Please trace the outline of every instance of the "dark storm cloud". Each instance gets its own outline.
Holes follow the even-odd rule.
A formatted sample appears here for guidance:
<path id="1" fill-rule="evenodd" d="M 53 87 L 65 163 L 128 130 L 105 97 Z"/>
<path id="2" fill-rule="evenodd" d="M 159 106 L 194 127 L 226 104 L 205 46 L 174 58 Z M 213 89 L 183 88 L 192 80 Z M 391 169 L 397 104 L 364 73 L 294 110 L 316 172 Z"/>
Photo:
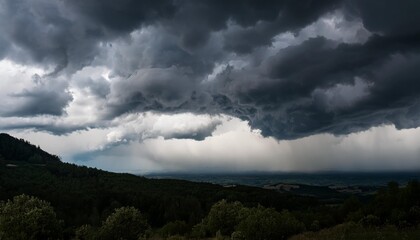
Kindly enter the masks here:
<path id="1" fill-rule="evenodd" d="M 225 48 L 230 51 L 241 52 L 239 53 L 249 52 L 254 48 L 260 46 L 269 45 L 273 36 L 280 32 L 287 31 L 293 31 L 310 23 L 315 20 L 324 13 L 337 7 L 339 1 L 333 0 L 312 1 L 312 0 L 295 1 L 291 0 L 281 1 L 261 1 L 249 0 L 243 1 L 237 0 L 225 1 L 221 0 L 187 1 L 178 1 L 178 8 L 173 21 L 168 25 L 172 30 L 180 34 L 182 46 L 188 49 L 195 49 L 204 45 L 208 39 L 211 32 L 220 30 L 226 28 L 229 21 L 234 23 L 245 29 L 236 30 L 228 33 L 225 39 Z"/>
<path id="2" fill-rule="evenodd" d="M 23 99 L 23 103 L 19 106 L 15 107 L 15 109 L 11 111 L 6 113 L 6 115 L 13 116 L 23 116 L 46 115 L 60 115 L 63 113 L 63 109 L 68 103 L 72 99 L 70 95 L 60 95 L 59 93 L 51 91 L 25 91 L 12 96 L 19 99 Z"/>
<path id="3" fill-rule="evenodd" d="M 173 10 L 172 1 L 124 1 L 120 2 L 110 1 L 57 1 L 37 0 L 33 1 L 19 0 L 1 0 L 0 27 L 3 37 L 14 45 L 9 57 L 19 62 L 33 62 L 37 64 L 48 64 L 56 67 L 54 72 L 58 72 L 66 68 L 72 72 L 90 64 L 99 51 L 98 47 L 100 42 L 105 42 L 125 35 L 141 25 L 170 14 Z"/>
<path id="4" fill-rule="evenodd" d="M 174 14 L 175 9 L 174 2 L 170 0 L 143 0 L 145 1 L 129 0 L 120 1 L 106 0 L 101 1 L 95 0 L 65 0 L 65 4 L 84 18 L 91 25 L 95 26 L 96 31 L 92 31 L 92 34 L 106 34 L 106 32 L 101 32 L 98 30 L 120 32 L 130 32 L 135 29 L 140 25 L 144 23 L 151 22 L 155 20 L 169 17 Z"/>
<path id="5" fill-rule="evenodd" d="M 0 60 L 3 59 L 6 54 L 7 51 L 9 47 L 8 45 L 9 45 L 7 41 L 0 36 Z"/>
<path id="6" fill-rule="evenodd" d="M 64 109 L 73 99 L 72 95 L 67 90 L 67 82 L 52 81 L 51 79 L 44 79 L 36 75 L 32 78 L 36 85 L 29 89 L 25 89 L 21 92 L 10 94 L 15 104 L 8 109 L 4 109 L 0 112 L 0 116 L 12 117 L 10 116 L 24 117 L 42 115 L 60 116 L 64 113 Z"/>
<path id="7" fill-rule="evenodd" d="M 56 2 L 37 0 L 39 1 L 25 1 L 21 0 L 13 1 L 9 1 L 1 0 L 0 27 L 3 38 L 11 43 L 8 57 L 18 62 L 25 63 L 34 63 L 38 65 L 45 65 L 54 66 L 56 72 L 61 70 L 70 65 L 74 68 L 89 64 L 91 59 L 96 53 L 95 40 L 88 34 L 88 29 L 84 27 L 82 23 L 72 21 L 71 16 L 64 13 L 62 3 L 57 1 Z"/>
<path id="8" fill-rule="evenodd" d="M 203 141 L 206 137 L 211 136 L 211 135 L 219 124 L 215 125 L 211 125 L 206 128 L 199 129 L 198 131 L 193 132 L 179 133 L 175 133 L 171 135 L 165 136 L 164 139 L 192 139 L 198 141 Z"/>
<path id="9" fill-rule="evenodd" d="M 0 10 L 0 58 L 5 57 L 21 63 L 39 65 L 54 71 L 50 76 L 69 76 L 86 66 L 104 66 L 110 69 L 110 78 L 88 78 L 73 85 L 85 89 L 103 102 L 102 120 L 109 120 L 124 114 L 149 111 L 169 113 L 191 112 L 216 114 L 223 113 L 249 121 L 252 127 L 261 129 L 264 135 L 284 139 L 298 138 L 318 133 L 345 134 L 383 124 L 394 124 L 399 128 L 419 127 L 419 113 L 420 86 L 418 82 L 420 58 L 420 6 L 418 0 L 408 0 L 403 3 L 392 1 L 333 0 L 235 1 L 208 0 L 196 1 L 179 0 L 167 1 L 101 1 L 97 0 L 77 1 L 12 1 L 2 0 Z M 8 112 L 8 116 L 61 115 L 72 99 L 67 85 L 63 88 L 38 88 L 13 95 L 20 102 L 14 110 Z M 368 40 L 349 43 L 320 36 L 316 33 L 308 39 L 299 39 L 299 33 L 325 15 L 343 14 L 346 21 L 357 20 L 372 34 Z M 272 47 L 277 35 L 291 32 L 291 40 L 284 49 Z M 234 66 L 230 60 L 246 62 L 243 66 Z M 346 24 L 335 26 L 346 32 Z"/>
<path id="10" fill-rule="evenodd" d="M 364 26 L 369 30 L 373 32 L 389 36 L 394 35 L 410 35 L 413 33 L 420 31 L 420 16 L 418 12 L 420 8 L 420 2 L 416 0 L 409 0 L 402 2 L 387 0 L 380 1 L 380 0 L 367 1 L 363 0 L 346 0 L 345 9 L 350 16 L 360 16 L 363 20 Z"/>
<path id="11" fill-rule="evenodd" d="M 227 22 L 229 19 L 243 26 L 252 26 L 258 21 L 274 21 L 277 17 L 280 10 L 286 3 L 279 1 L 266 1 L 262 2 L 252 1 L 223 1 L 217 0 L 215 1 L 208 0 L 204 1 L 180 1 L 181 4 L 175 17 L 176 21 L 175 22 L 176 30 L 182 34 L 181 39 L 184 46 L 192 48 L 202 45 L 207 39 L 210 32 L 220 30 L 226 27 Z M 184 24 L 190 21 L 189 25 L 184 25 Z"/>
<path id="12" fill-rule="evenodd" d="M 278 79 L 270 83 L 267 90 L 262 90 L 263 98 L 267 98 L 269 102 L 278 104 L 302 96 L 309 96 L 310 93 L 317 88 L 324 88 L 333 86 L 338 83 L 346 83 L 353 82 L 355 77 L 360 77 L 364 76 L 369 80 L 372 68 L 377 67 L 386 62 L 391 55 L 396 54 L 401 54 L 414 53 L 418 51 L 420 35 L 413 35 L 415 36 L 391 38 L 376 36 L 372 36 L 365 44 L 337 44 L 324 38 L 313 38 L 306 41 L 300 45 L 287 48 L 277 53 L 274 57 L 267 59 L 265 69 L 271 79 Z"/>
<path id="13" fill-rule="evenodd" d="M 259 21 L 275 21 L 281 13 L 281 29 L 269 30 L 273 34 L 282 31 L 291 30 L 304 25 L 331 8 L 333 0 L 325 0 L 318 4 L 314 4 L 311 0 L 302 1 L 298 4 L 293 1 L 209 1 L 169 1 L 164 0 L 156 1 L 138 1 L 130 0 L 117 2 L 109 0 L 105 1 L 90 0 L 86 1 L 57 1 L 37 0 L 33 1 L 17 0 L 2 0 L 0 15 L 2 36 L 8 41 L 13 43 L 18 49 L 12 49 L 11 58 L 24 62 L 32 61 L 36 63 L 54 65 L 57 72 L 67 67 L 74 71 L 90 64 L 99 51 L 98 46 L 100 42 L 105 43 L 113 39 L 122 37 L 141 26 L 153 24 L 161 24 L 167 27 L 167 30 L 177 33 L 183 46 L 190 49 L 203 45 L 208 39 L 211 32 L 225 28 L 228 20 L 232 20 L 242 26 L 253 26 Z"/>
<path id="14" fill-rule="evenodd" d="M 153 27 L 144 28 L 131 34 L 129 40 L 125 40 L 117 41 L 113 48 L 107 52 L 110 67 L 113 71 L 114 75 L 128 77 L 134 74 L 139 70 L 145 68 L 157 68 L 164 69 L 174 67 L 188 69 L 193 72 L 195 76 L 212 71 L 215 61 L 222 58 L 226 54 L 216 48 L 214 41 L 199 49 L 192 54 L 179 46 L 179 38 L 167 32 L 164 27 Z"/>
<path id="15" fill-rule="evenodd" d="M 260 6 L 268 11 L 272 11 L 277 13 L 273 19 L 256 18 L 259 20 L 254 22 L 254 27 L 249 27 L 238 21 L 244 28 L 240 28 L 234 29 L 226 34 L 225 43 L 225 49 L 240 53 L 250 53 L 255 47 L 270 45 L 272 42 L 272 38 L 280 32 L 284 32 L 289 31 L 293 32 L 302 28 L 315 21 L 323 14 L 333 10 L 339 6 L 339 1 L 332 0 L 316 1 L 275 1 L 271 3 L 263 1 L 267 5 Z M 275 5 L 278 5 L 277 9 Z"/>
<path id="16" fill-rule="evenodd" d="M 5 131 L 11 130 L 30 129 L 37 131 L 50 133 L 54 135 L 65 135 L 76 131 L 85 130 L 92 126 L 79 126 L 81 125 L 74 126 L 66 124 L 54 124 L 54 122 L 46 121 L 36 122 L 30 121 L 32 122 L 13 122 L 6 124 L 0 124 L 0 130 Z M 7 118 L 3 119 L 7 121 Z M 12 121 L 17 119 L 11 119 Z"/>
<path id="17" fill-rule="evenodd" d="M 164 112 L 170 112 L 181 108 L 182 104 L 189 100 L 189 96 L 192 94 L 194 87 L 193 85 L 192 74 L 176 67 L 166 68 L 167 69 L 153 68 L 139 70 L 125 81 L 118 82 L 113 85 L 113 93 L 116 95 L 111 95 L 111 99 L 108 112 L 107 117 L 111 118 L 130 111 L 142 112 L 152 110 Z"/>
<path id="18" fill-rule="evenodd" d="M 415 35 L 408 37 L 387 37 L 373 36 L 364 44 L 337 44 L 323 38 L 310 39 L 297 46 L 289 47 L 281 50 L 274 56 L 268 59 L 255 71 L 260 73 L 250 77 L 250 73 L 239 70 L 232 72 L 226 77 L 220 80 L 225 82 L 229 79 L 226 105 L 232 106 L 226 112 L 233 115 L 239 111 L 244 112 L 242 106 L 252 107 L 258 110 L 253 114 L 241 116 L 245 119 L 249 119 L 254 127 L 261 129 L 264 135 L 273 136 L 280 138 L 297 138 L 319 133 L 345 134 L 366 129 L 379 124 L 394 124 L 400 128 L 414 127 L 414 123 L 408 119 L 420 113 L 416 112 L 420 93 L 418 62 L 420 54 L 420 35 Z M 338 91 L 337 86 L 353 88 L 353 95 L 360 94 L 358 89 L 354 88 L 356 78 L 361 78 L 365 82 L 367 94 L 361 99 L 356 99 L 347 106 L 330 109 L 317 103 L 314 93 L 320 90 L 330 95 L 334 91 Z"/>
<path id="19" fill-rule="evenodd" d="M 107 116 L 112 117 L 131 111 L 143 111 L 154 110 L 168 112 L 198 111 L 202 113 L 218 113 L 219 109 L 233 108 L 230 106 L 222 106 L 220 102 L 211 100 L 220 99 L 218 94 L 208 93 L 208 89 L 202 89 L 198 84 L 213 70 L 215 62 L 222 60 L 231 52 L 246 53 L 257 47 L 271 44 L 271 38 L 278 33 L 285 31 L 293 31 L 305 26 L 315 20 L 324 13 L 332 10 L 339 5 L 338 1 L 326 0 L 316 4 L 312 1 L 302 1 L 298 4 L 294 1 L 217 1 L 176 1 L 177 9 L 172 19 L 160 21 L 163 27 L 145 29 L 153 34 L 149 37 L 144 39 L 131 36 L 129 51 L 118 52 L 117 56 L 123 56 L 113 66 L 114 71 L 119 75 L 128 76 L 131 81 L 126 81 L 116 85 L 114 91 L 123 97 L 117 97 L 118 101 L 110 104 L 110 110 Z M 242 38 L 241 43 L 252 37 L 256 39 L 260 36 L 264 40 L 247 43 L 246 49 L 242 46 L 234 46 L 232 40 L 240 30 L 234 32 L 227 30 L 229 20 L 238 26 L 253 31 L 264 31 L 264 34 L 252 34 L 248 37 Z M 152 77 L 134 78 L 138 73 L 151 70 L 137 69 L 154 67 L 153 73 L 163 73 Z M 221 42 L 223 46 L 220 50 L 212 41 L 210 36 L 212 32 L 226 30 L 221 37 L 216 37 L 215 41 Z M 159 78 L 175 67 L 179 70 L 171 76 L 167 76 L 165 81 Z M 268 29 L 259 30 L 261 21 L 265 25 L 269 25 Z M 148 44 L 146 53 L 144 51 L 144 41 Z M 165 104 L 169 98 L 173 99 L 170 104 Z M 175 33 L 177 38 L 172 37 L 171 33 Z M 133 87 L 136 82 L 141 83 Z"/>

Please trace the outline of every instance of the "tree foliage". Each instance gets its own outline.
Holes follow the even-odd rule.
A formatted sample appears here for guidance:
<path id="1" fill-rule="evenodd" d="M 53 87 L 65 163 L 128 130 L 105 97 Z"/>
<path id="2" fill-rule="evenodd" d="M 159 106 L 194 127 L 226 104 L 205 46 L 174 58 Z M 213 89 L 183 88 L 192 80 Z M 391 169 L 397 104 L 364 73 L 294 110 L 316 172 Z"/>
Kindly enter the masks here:
<path id="1" fill-rule="evenodd" d="M 245 210 L 242 204 L 239 202 L 228 203 L 227 201 L 223 199 L 212 206 L 209 213 L 206 218 L 207 226 L 209 231 L 214 234 L 219 231 L 223 235 L 230 236 L 234 230 L 235 226 L 239 223 L 244 216 L 244 212 Z"/>
<path id="2" fill-rule="evenodd" d="M 279 239 L 277 240 L 285 239 L 290 236 L 294 234 L 298 233 L 304 230 L 304 225 L 294 217 L 291 213 L 286 210 L 284 210 L 280 213 L 271 208 L 266 208 L 259 206 L 258 207 L 249 209 L 247 216 L 241 221 L 237 227 L 237 231 L 241 233 L 244 239 L 267 240 L 274 239 L 272 240 Z"/>
<path id="3" fill-rule="evenodd" d="M 75 230 L 75 240 L 96 240 L 97 238 L 97 229 L 95 229 L 90 225 L 89 225 L 86 224 L 79 227 Z"/>
<path id="4" fill-rule="evenodd" d="M 37 198 L 25 195 L 19 195 L 10 200 L 5 203 L 0 204 L 0 239 L 20 240 L 35 239 L 57 239 L 61 238 L 62 230 L 59 222 L 53 209 L 50 204 Z"/>
<path id="5" fill-rule="evenodd" d="M 187 234 L 190 230 L 190 226 L 189 228 L 188 224 L 183 221 L 181 221 L 177 220 L 177 221 L 170 222 L 166 224 L 161 228 L 159 232 L 162 237 L 179 236 L 180 236 Z"/>
<path id="6" fill-rule="evenodd" d="M 304 224 L 295 218 L 289 211 L 285 210 L 279 212 L 272 208 L 266 208 L 260 205 L 258 207 L 250 208 L 245 207 L 239 202 L 229 202 L 225 200 L 222 200 L 213 205 L 206 218 L 204 218 L 202 222 L 193 228 L 194 237 L 225 236 L 229 236 L 233 239 L 286 239 L 287 237 L 304 230 L 305 228 Z"/>
<path id="7" fill-rule="evenodd" d="M 100 239 L 107 239 L 112 240 L 116 239 L 133 240 L 137 240 L 144 235 L 149 228 L 150 228 L 146 218 L 141 214 L 139 210 L 133 207 L 122 207 L 115 210 L 106 220 L 103 224 L 100 230 Z"/>

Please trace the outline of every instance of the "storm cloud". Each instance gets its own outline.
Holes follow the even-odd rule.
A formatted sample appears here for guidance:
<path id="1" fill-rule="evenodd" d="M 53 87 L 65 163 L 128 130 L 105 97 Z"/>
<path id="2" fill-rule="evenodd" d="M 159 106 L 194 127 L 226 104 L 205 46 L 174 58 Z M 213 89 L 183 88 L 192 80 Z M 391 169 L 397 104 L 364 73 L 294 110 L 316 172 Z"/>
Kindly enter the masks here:
<path id="1" fill-rule="evenodd" d="M 281 139 L 296 139 L 322 133 L 344 135 L 382 125 L 394 125 L 399 129 L 420 127 L 420 86 L 419 82 L 420 48 L 420 2 L 411 0 L 400 3 L 391 0 L 381 1 L 343 0 L 225 1 L 213 0 L 191 1 L 183 0 L 139 1 L 98 1 L 0 0 L 0 58 L 18 65 L 40 69 L 39 83 L 17 89 L 0 91 L 10 104 L 0 111 L 3 129 L 13 129 L 16 123 L 7 124 L 7 119 L 24 118 L 21 123 L 30 122 L 31 118 L 55 119 L 55 124 L 28 124 L 26 128 L 61 134 L 83 129 L 110 128 L 120 119 L 144 114 L 162 114 L 172 116 L 183 114 L 235 117 L 247 122 L 252 128 L 261 130 L 262 135 Z M 204 126 L 187 128 L 182 131 L 155 131 L 153 137 L 186 138 L 202 140 L 211 135 L 218 123 L 211 122 Z M 143 130 L 134 131 L 137 138 L 130 137 L 129 129 L 119 131 L 129 139 L 141 139 Z M 18 81 L 34 81 L 33 77 Z M 24 124 L 15 128 L 25 128 Z"/>

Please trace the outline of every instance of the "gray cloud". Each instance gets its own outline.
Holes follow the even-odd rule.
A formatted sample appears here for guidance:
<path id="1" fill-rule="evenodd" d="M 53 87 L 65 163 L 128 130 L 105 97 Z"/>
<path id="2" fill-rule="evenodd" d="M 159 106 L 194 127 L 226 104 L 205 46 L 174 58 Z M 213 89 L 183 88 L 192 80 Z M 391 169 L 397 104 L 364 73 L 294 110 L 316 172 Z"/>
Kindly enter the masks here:
<path id="1" fill-rule="evenodd" d="M 259 6 L 262 8 L 277 14 L 273 19 L 265 19 L 260 16 L 252 27 L 242 24 L 241 27 L 237 27 L 227 32 L 225 39 L 225 49 L 240 53 L 250 53 L 254 48 L 262 46 L 271 45 L 274 36 L 281 32 L 285 32 L 289 31 L 294 32 L 304 27 L 317 20 L 322 15 L 337 8 L 339 5 L 339 1 L 331 0 L 324 1 L 274 1 L 274 3 L 265 2 L 266 6 Z M 277 10 L 275 4 L 279 5 Z"/>
<path id="2" fill-rule="evenodd" d="M 219 76 L 219 92 L 224 93 L 223 110 L 228 114 L 238 116 L 251 121 L 251 125 L 262 130 L 264 135 L 273 136 L 280 138 L 298 138 L 313 134 L 326 132 L 336 134 L 347 134 L 353 131 L 359 131 L 380 124 L 396 124 L 400 127 L 404 128 L 398 119 L 403 117 L 404 109 L 417 104 L 419 93 L 418 85 L 415 79 L 419 74 L 416 67 L 418 55 L 417 37 L 387 37 L 373 36 L 364 44 L 356 44 L 338 43 L 322 38 L 309 39 L 301 44 L 281 49 L 276 55 L 263 61 L 260 66 L 253 69 L 240 69 L 234 70 L 228 69 Z M 363 100 L 355 102 L 344 108 L 331 109 L 328 105 L 337 104 L 336 99 L 332 98 L 324 98 L 324 103 L 320 105 L 317 95 L 321 89 L 336 89 L 341 86 L 355 86 L 357 78 L 365 79 L 366 85 L 363 95 Z M 247 115 L 245 109 L 254 109 Z M 238 112 L 246 114 L 242 117 Z M 405 127 L 412 127 L 412 124 Z"/>
<path id="3" fill-rule="evenodd" d="M 66 0 L 65 2 L 66 6 L 81 16 L 90 25 L 95 26 L 96 30 L 103 29 L 104 32 L 97 31 L 96 34 L 106 34 L 106 32 L 112 31 L 118 33 L 123 32 L 130 32 L 135 29 L 140 25 L 159 19 L 170 17 L 174 13 L 175 9 L 174 2 L 169 0 L 163 0 L 155 1 L 151 0 L 141 1 L 130 0 L 121 2 L 117 2 L 110 0 L 101 1 L 93 0 Z M 94 30 L 91 34 L 95 34 Z"/>
<path id="4" fill-rule="evenodd" d="M 49 82 L 59 78 L 71 79 L 74 74 L 88 66 L 109 68 L 107 76 L 91 77 L 75 80 L 71 87 L 85 90 L 86 98 L 91 96 L 95 106 L 100 106 L 95 113 L 97 123 L 90 122 L 89 126 L 103 127 L 106 122 L 127 114 L 149 112 L 170 114 L 190 112 L 198 114 L 225 114 L 248 120 L 252 127 L 261 129 L 263 136 L 273 136 L 279 139 L 293 139 L 319 133 L 346 134 L 383 124 L 394 124 L 399 128 L 418 127 L 420 88 L 418 82 L 420 58 L 419 1 L 411 0 L 399 5 L 393 1 L 326 0 L 322 1 L 188 1 L 184 0 L 164 1 L 125 1 L 121 3 L 113 1 L 2 1 L 0 15 L 0 56 L 24 64 L 41 66 L 53 73 L 45 76 Z M 68 84 L 57 85 L 45 84 L 13 94 L 17 105 L 2 115 L 9 116 L 62 115 L 68 106 L 84 108 L 81 104 L 75 106 Z M 346 37 L 342 39 L 320 28 L 316 22 L 325 15 Z M 192 135 L 188 133 L 175 135 L 180 139 Z M 201 139 L 210 132 L 197 132 Z M 335 23 L 340 13 L 343 18 L 339 24 Z M 284 41 L 284 34 L 289 34 L 289 39 Z"/>
<path id="5" fill-rule="evenodd" d="M 57 124 L 55 120 L 49 121 L 45 121 L 45 120 L 37 122 L 33 120 L 29 121 L 21 121 L 20 123 L 18 119 L 12 118 L 3 118 L 0 125 L 0 129 L 3 131 L 20 130 L 29 130 L 27 129 L 33 130 L 36 132 L 44 132 L 49 133 L 55 135 L 66 135 L 70 133 L 88 129 L 90 126 L 79 126 L 81 125 L 73 126 L 70 124 Z M 16 122 L 9 122 L 14 121 Z"/>
<path id="6" fill-rule="evenodd" d="M 44 79 L 36 75 L 32 78 L 36 85 L 33 88 L 27 89 L 17 93 L 13 93 L 10 95 L 14 101 L 14 106 L 9 106 L 9 109 L 7 109 L 0 111 L 0 115 L 9 117 L 12 116 L 24 117 L 42 115 L 53 115 L 58 116 L 64 114 L 64 109 L 69 103 L 73 99 L 71 94 L 67 90 L 67 83 L 60 81 L 55 82 L 50 79 Z"/>
<path id="7" fill-rule="evenodd" d="M 19 106 L 15 107 L 12 111 L 6 113 L 6 116 L 24 116 L 43 115 L 41 114 L 50 115 L 60 115 L 63 113 L 63 109 L 68 103 L 72 99 L 70 94 L 64 95 L 60 95 L 59 93 L 52 91 L 38 90 L 26 91 L 12 95 L 16 98 L 23 99 L 23 103 Z"/>
<path id="8" fill-rule="evenodd" d="M 72 16 L 65 13 L 61 2 L 37 1 L 9 1 L 3 0 L 1 4 L 1 9 L 0 16 L 1 22 L 0 27 L 2 35 L 5 39 L 14 45 L 10 48 L 8 57 L 16 61 L 24 63 L 34 63 L 40 65 L 46 64 L 54 66 L 57 72 L 70 64 L 72 65 L 77 63 L 78 67 L 88 63 L 89 57 L 93 55 L 95 51 L 94 42 L 88 38 L 84 29 L 79 29 L 78 23 L 72 22 Z"/>
<path id="9" fill-rule="evenodd" d="M 0 36 L 0 60 L 1 58 L 2 60 L 7 53 L 7 49 L 8 51 L 9 46 L 8 42 Z"/>
<path id="10" fill-rule="evenodd" d="M 263 3 L 256 1 L 228 1 L 172 1 L 168 0 L 152 1 L 126 1 L 122 2 L 89 0 L 85 1 L 63 1 L 53 2 L 44 0 L 28 1 L 20 0 L 16 1 L 2 0 L 0 15 L 2 36 L 14 45 L 10 52 L 11 57 L 18 61 L 54 65 L 56 73 L 66 68 L 70 71 L 74 71 L 90 64 L 99 53 L 99 43 L 106 43 L 114 39 L 126 37 L 128 33 L 143 26 L 155 24 L 161 24 L 169 31 L 178 34 L 182 46 L 188 49 L 193 49 L 206 43 L 211 33 L 225 28 L 228 20 L 232 20 L 243 26 L 250 26 L 262 20 L 267 21 L 275 20 L 280 12 L 288 18 L 281 24 L 285 26 L 277 31 L 289 30 L 288 25 L 295 28 L 311 21 L 328 9 L 326 6 L 332 5 L 333 0 L 326 0 L 321 4 L 312 4 L 309 0 L 296 5 L 293 1 L 267 1 Z M 309 15 L 308 19 L 301 16 Z"/>
<path id="11" fill-rule="evenodd" d="M 47 64 L 55 67 L 53 74 L 65 69 L 72 72 L 90 64 L 99 53 L 100 42 L 105 43 L 115 38 L 124 37 L 133 30 L 141 25 L 146 24 L 156 18 L 164 17 L 172 12 L 173 5 L 171 1 L 126 1 L 122 3 L 116 3 L 112 1 L 52 1 L 40 0 L 30 1 L 20 0 L 16 1 L 2 0 L 1 5 L 0 18 L 1 22 L 0 27 L 3 37 L 14 45 L 10 52 L 10 58 L 23 63 Z"/>
<path id="12" fill-rule="evenodd" d="M 338 1 L 332 0 L 324 0 L 316 3 L 310 0 L 298 1 L 256 1 L 252 0 L 242 1 L 237 1 L 207 0 L 205 1 L 180 1 L 173 21 L 169 23 L 170 30 L 180 35 L 181 45 L 187 49 L 193 50 L 204 45 L 210 36 L 211 32 L 218 31 L 226 28 L 229 21 L 237 24 L 240 28 L 227 34 L 225 38 L 225 48 L 233 51 L 242 53 L 247 52 L 258 46 L 270 45 L 272 37 L 278 33 L 286 31 L 293 31 L 310 23 L 315 20 L 321 15 L 337 6 Z"/>
<path id="13" fill-rule="evenodd" d="M 410 0 L 406 1 L 402 4 L 396 1 L 390 0 L 385 0 L 381 1 L 377 0 L 372 1 L 356 0 L 345 0 L 345 8 L 350 17 L 359 16 L 363 19 L 364 25 L 369 31 L 389 36 L 404 35 L 410 35 L 420 31 L 420 17 L 417 10 L 420 8 L 420 2 L 415 0 Z"/>

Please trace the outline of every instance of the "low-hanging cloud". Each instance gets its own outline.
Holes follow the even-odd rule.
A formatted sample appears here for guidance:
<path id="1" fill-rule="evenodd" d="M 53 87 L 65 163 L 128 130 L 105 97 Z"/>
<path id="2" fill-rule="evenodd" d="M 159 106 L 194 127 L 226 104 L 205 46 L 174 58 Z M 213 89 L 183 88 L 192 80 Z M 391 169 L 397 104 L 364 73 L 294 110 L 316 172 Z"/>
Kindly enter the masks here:
<path id="1" fill-rule="evenodd" d="M 212 135 L 202 140 L 166 138 L 147 138 L 142 141 L 134 140 L 127 141 L 123 144 L 117 144 L 110 148 L 100 148 L 109 142 L 106 137 L 110 131 L 96 129 L 74 132 L 66 136 L 49 135 L 43 132 L 32 133 L 26 132 L 13 132 L 14 135 L 36 142 L 48 151 L 63 156 L 62 160 L 119 172 L 129 172 L 137 174 L 143 174 L 151 172 L 170 172 L 195 173 L 252 171 L 273 172 L 292 171 L 303 172 L 326 171 L 407 171 L 419 168 L 418 154 L 420 150 L 418 143 L 420 136 L 420 128 L 413 129 L 399 130 L 391 126 L 374 127 L 369 130 L 350 134 L 346 136 L 335 136 L 328 134 L 320 134 L 289 141 L 278 141 L 271 137 L 263 137 L 259 131 L 252 130 L 247 123 L 235 118 L 221 119 L 222 124 L 218 125 Z"/>

